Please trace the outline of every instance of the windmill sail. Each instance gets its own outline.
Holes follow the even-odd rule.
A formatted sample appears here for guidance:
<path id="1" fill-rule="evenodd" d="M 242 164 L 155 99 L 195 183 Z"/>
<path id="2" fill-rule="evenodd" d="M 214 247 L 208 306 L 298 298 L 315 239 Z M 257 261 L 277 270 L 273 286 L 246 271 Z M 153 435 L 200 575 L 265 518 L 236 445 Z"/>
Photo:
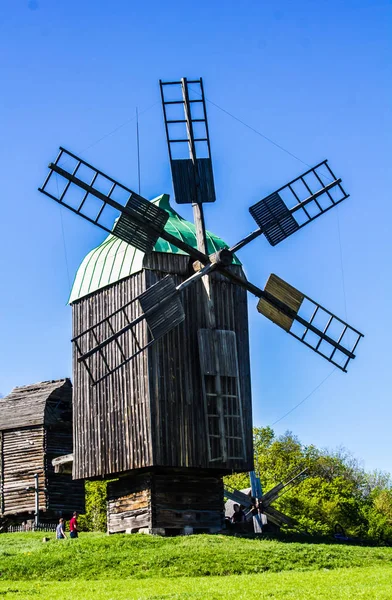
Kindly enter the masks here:
<path id="1" fill-rule="evenodd" d="M 170 276 L 166 277 L 129 302 L 100 321 L 82 332 L 72 340 L 77 354 L 77 360 L 84 363 L 93 384 L 97 384 L 130 361 L 160 338 L 184 321 L 185 315 L 174 281 Z"/>
<path id="2" fill-rule="evenodd" d="M 100 171 L 91 165 L 65 149 L 60 148 L 60 152 L 55 162 L 49 164 L 49 173 L 40 191 L 75 213 L 106 231 L 115 235 L 144 252 L 150 252 L 161 235 L 168 218 L 167 212 L 149 202 L 131 190 Z M 111 225 L 115 217 L 119 217 L 112 233 Z"/>
<path id="3" fill-rule="evenodd" d="M 341 202 L 348 197 L 341 184 L 341 179 L 337 179 L 328 164 L 327 159 L 280 188 L 248 209 L 260 229 L 260 233 L 264 234 L 271 245 L 276 245 Z"/>
<path id="4" fill-rule="evenodd" d="M 184 77 L 181 81 L 169 82 L 160 82 L 161 94 L 167 140 L 176 202 L 180 204 L 189 203 L 215 202 L 215 192 L 207 118 L 202 78 L 189 81 Z"/>
<path id="5" fill-rule="evenodd" d="M 272 321 L 333 364 L 345 372 L 349 361 L 355 357 L 354 353 L 362 334 L 325 308 L 320 305 L 274 274 L 271 274 L 258 303 L 257 310 Z"/>
<path id="6" fill-rule="evenodd" d="M 63 206 L 104 230 L 115 235 L 144 252 L 151 252 L 159 236 L 187 253 L 193 258 L 203 264 L 208 262 L 207 256 L 181 239 L 167 232 L 164 228 L 168 218 L 168 213 L 150 202 L 65 149 L 60 147 L 60 152 L 55 162 L 49 164 L 49 172 L 40 191 Z M 116 217 L 118 219 L 112 231 L 112 225 Z"/>

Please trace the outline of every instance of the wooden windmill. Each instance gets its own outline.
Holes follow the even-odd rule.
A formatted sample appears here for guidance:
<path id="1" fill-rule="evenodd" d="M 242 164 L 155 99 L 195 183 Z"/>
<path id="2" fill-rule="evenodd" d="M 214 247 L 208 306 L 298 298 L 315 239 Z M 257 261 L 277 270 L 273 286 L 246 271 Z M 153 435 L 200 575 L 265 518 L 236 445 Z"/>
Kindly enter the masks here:
<path id="1" fill-rule="evenodd" d="M 257 310 L 345 372 L 362 334 L 275 275 L 271 275 L 264 290 L 247 281 L 235 253 L 263 233 L 273 246 L 348 197 L 325 160 L 249 208 L 258 229 L 230 248 L 204 229 L 203 203 L 216 201 L 206 111 L 202 80 L 160 82 L 163 109 L 176 202 L 193 204 L 194 224 L 186 223 L 189 234 L 179 232 L 184 220 L 169 206 L 167 195 L 150 202 L 62 147 L 40 191 L 109 233 L 99 252 L 99 263 L 111 261 L 107 247 L 132 248 L 139 265 L 116 278 L 105 278 L 104 267 L 99 278 L 108 284 L 91 286 L 83 294 L 73 298 L 74 394 L 74 478 L 119 477 L 109 488 L 109 531 L 147 530 L 181 531 L 187 526 L 203 530 L 219 529 L 223 515 L 223 474 L 253 469 L 249 347 L 246 291 L 259 298 Z"/>

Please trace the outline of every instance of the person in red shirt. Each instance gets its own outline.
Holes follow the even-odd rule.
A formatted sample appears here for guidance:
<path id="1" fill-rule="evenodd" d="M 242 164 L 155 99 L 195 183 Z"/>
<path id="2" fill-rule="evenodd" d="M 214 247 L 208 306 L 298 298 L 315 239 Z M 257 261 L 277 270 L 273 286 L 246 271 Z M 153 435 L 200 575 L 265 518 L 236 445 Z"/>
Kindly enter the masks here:
<path id="1" fill-rule="evenodd" d="M 78 530 L 77 521 L 78 513 L 76 512 L 74 512 L 69 524 L 70 532 L 70 538 L 77 538 L 78 536 Z"/>

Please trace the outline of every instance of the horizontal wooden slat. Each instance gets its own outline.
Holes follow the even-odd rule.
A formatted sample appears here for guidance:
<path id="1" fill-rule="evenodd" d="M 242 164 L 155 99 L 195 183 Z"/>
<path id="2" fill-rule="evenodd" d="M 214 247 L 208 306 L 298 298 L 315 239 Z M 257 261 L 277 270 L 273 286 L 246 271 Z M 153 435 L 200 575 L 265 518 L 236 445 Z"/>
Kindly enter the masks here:
<path id="1" fill-rule="evenodd" d="M 295 288 L 274 274 L 271 274 L 264 289 L 267 292 L 280 301 L 284 303 L 297 314 L 304 299 L 304 295 Z M 262 314 L 287 331 L 289 331 L 293 323 L 293 319 L 275 307 L 263 298 L 260 298 L 257 307 L 258 312 Z"/>

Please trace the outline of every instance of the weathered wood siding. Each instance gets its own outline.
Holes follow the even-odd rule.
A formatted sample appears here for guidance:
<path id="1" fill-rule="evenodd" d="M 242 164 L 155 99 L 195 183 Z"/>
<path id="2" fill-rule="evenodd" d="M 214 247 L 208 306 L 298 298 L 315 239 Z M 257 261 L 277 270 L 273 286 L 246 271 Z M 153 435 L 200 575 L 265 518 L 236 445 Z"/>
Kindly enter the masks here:
<path id="1" fill-rule="evenodd" d="M 91 386 L 89 376 L 83 365 L 78 363 L 74 353 L 73 368 L 74 393 L 73 400 L 74 469 L 73 474 L 75 478 L 86 478 L 121 472 L 150 465 L 152 461 L 151 429 L 147 371 L 147 352 L 139 355 L 129 364 L 95 386 Z M 127 301 L 143 292 L 146 288 L 144 270 L 73 304 L 73 333 L 76 335 L 93 324 L 98 322 L 123 305 Z M 137 335 L 147 336 L 146 326 L 142 322 Z M 100 369 L 100 364 L 97 355 L 93 368 Z"/>
<path id="2" fill-rule="evenodd" d="M 216 311 L 217 329 L 231 329 L 236 332 L 240 382 L 244 421 L 246 448 L 245 460 L 231 460 L 226 463 L 218 462 L 210 463 L 208 459 L 205 412 L 204 408 L 198 349 L 197 330 L 207 326 L 203 303 L 204 288 L 201 282 L 190 287 L 183 293 L 182 298 L 186 316 L 185 322 L 161 339 L 148 350 L 149 376 L 154 448 L 154 464 L 160 466 L 212 468 L 219 470 L 233 470 L 244 471 L 253 469 L 251 389 L 250 376 L 247 295 L 245 291 L 222 276 L 214 273 L 212 286 Z M 163 272 L 155 269 L 146 271 L 148 288 L 164 276 Z M 161 262 L 154 267 L 162 266 L 162 257 L 170 259 L 170 255 L 151 255 L 150 260 L 157 257 Z M 243 274 L 241 267 L 231 267 L 239 274 Z M 185 277 L 174 276 L 177 284 Z"/>
<path id="3" fill-rule="evenodd" d="M 109 533 L 117 533 L 126 532 L 130 533 L 137 532 L 139 529 L 152 527 L 152 508 L 151 504 L 152 482 L 152 478 L 151 473 L 144 473 L 129 477 L 124 477 L 117 481 L 109 482 L 107 490 L 107 517 L 108 521 L 107 525 Z"/>
<path id="4" fill-rule="evenodd" d="M 185 322 L 126 365 L 95 386 L 91 386 L 87 370 L 74 358 L 74 478 L 103 476 L 151 466 L 212 468 L 221 472 L 250 470 L 253 466 L 252 449 L 252 427 L 247 302 L 246 292 L 219 275 L 214 275 L 213 284 L 218 328 L 235 330 L 237 336 L 240 382 L 245 427 L 246 455 L 243 460 L 210 463 L 208 457 L 205 410 L 203 400 L 198 350 L 197 330 L 206 326 L 202 299 L 203 287 L 201 283 L 191 286 L 182 296 L 186 317 Z M 145 258 L 143 271 L 78 301 L 73 304 L 73 334 L 77 335 L 144 291 L 168 273 L 172 274 L 178 284 L 192 273 L 189 256 L 153 253 Z M 100 373 L 98 355 L 94 367 Z M 147 338 L 147 331 L 141 329 L 139 333 Z M 241 267 L 231 267 L 241 273 Z M 134 317 L 139 309 L 135 305 Z"/>
<path id="5" fill-rule="evenodd" d="M 34 474 L 38 472 L 40 489 L 39 498 L 40 505 L 44 510 L 46 507 L 47 495 L 44 491 L 45 485 L 44 462 L 44 440 L 45 436 L 43 426 L 36 426 L 31 428 L 13 431 L 2 431 L 2 514 L 7 515 L 35 511 L 35 494 L 34 490 L 35 484 Z M 32 489 L 27 490 L 28 486 Z"/>
<path id="6" fill-rule="evenodd" d="M 221 476 L 212 474 L 208 471 L 188 469 L 184 470 L 159 470 L 151 472 L 136 474 L 130 477 L 125 477 L 108 484 L 108 533 L 136 532 L 140 529 L 147 529 L 153 532 L 172 532 L 180 533 L 187 527 L 191 527 L 197 531 L 216 531 L 222 529 L 224 516 L 224 499 L 223 480 Z"/>
<path id="7" fill-rule="evenodd" d="M 82 481 L 72 481 L 71 475 L 55 475 L 51 460 L 63 454 L 71 454 L 73 449 L 72 430 L 72 386 L 69 378 L 58 381 L 42 382 L 28 386 L 14 388 L 10 395 L 0 401 L 0 513 L 6 515 L 27 515 L 35 512 L 35 479 L 33 475 L 38 474 L 40 518 L 52 518 L 61 513 L 66 515 L 76 510 L 82 512 L 84 508 L 84 485 Z"/>
<path id="8" fill-rule="evenodd" d="M 85 498 L 84 481 L 80 480 L 73 480 L 72 475 L 55 473 L 52 463 L 53 459 L 64 455 L 71 454 L 73 449 L 73 440 L 71 422 L 68 426 L 58 427 L 50 426 L 45 432 L 45 478 L 47 493 L 47 498 L 46 507 L 49 512 L 54 513 L 61 513 L 68 518 L 75 511 L 81 513 L 85 512 Z"/>

